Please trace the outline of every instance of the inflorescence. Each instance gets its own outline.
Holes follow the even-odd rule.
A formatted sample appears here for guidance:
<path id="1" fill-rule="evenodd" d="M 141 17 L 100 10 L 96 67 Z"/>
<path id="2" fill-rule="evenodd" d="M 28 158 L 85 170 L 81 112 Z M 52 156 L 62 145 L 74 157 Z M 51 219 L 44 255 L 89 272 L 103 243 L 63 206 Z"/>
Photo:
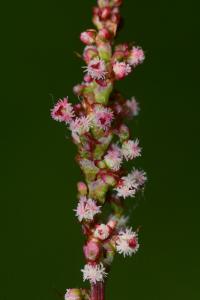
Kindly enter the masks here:
<path id="1" fill-rule="evenodd" d="M 111 264 L 116 253 L 126 256 L 130 256 L 136 253 L 139 247 L 138 238 L 138 232 L 127 226 L 129 218 L 125 215 L 124 202 L 126 198 L 134 198 L 137 192 L 143 188 L 147 179 L 146 173 L 133 167 L 131 172 L 127 172 L 124 162 L 132 161 L 141 156 L 142 151 L 138 138 L 132 139 L 127 121 L 137 116 L 140 110 L 138 103 L 134 97 L 126 100 L 114 87 L 115 81 L 121 80 L 130 74 L 140 64 L 144 61 L 145 56 L 143 51 L 140 47 L 126 43 L 113 46 L 120 20 L 119 8 L 123 0 L 98 0 L 98 5 L 93 10 L 93 22 L 97 29 L 89 29 L 81 33 L 80 39 L 85 45 L 82 56 L 85 63 L 83 70 L 84 77 L 82 83 L 74 86 L 74 94 L 81 99 L 80 103 L 72 105 L 68 98 L 60 99 L 51 111 L 51 115 L 54 120 L 65 123 L 72 136 L 73 142 L 77 145 L 78 151 L 76 158 L 84 176 L 84 181 L 78 182 L 78 204 L 74 210 L 77 218 L 82 226 L 85 237 L 85 244 L 83 248 L 86 263 L 82 271 L 84 281 L 88 279 L 92 286 L 91 291 L 84 289 L 68 289 L 65 295 L 65 300 L 103 300 L 103 296 L 99 297 L 92 291 L 97 283 L 103 282 L 108 275 Z M 104 207 L 109 204 L 113 211 L 102 221 L 100 217 Z"/>

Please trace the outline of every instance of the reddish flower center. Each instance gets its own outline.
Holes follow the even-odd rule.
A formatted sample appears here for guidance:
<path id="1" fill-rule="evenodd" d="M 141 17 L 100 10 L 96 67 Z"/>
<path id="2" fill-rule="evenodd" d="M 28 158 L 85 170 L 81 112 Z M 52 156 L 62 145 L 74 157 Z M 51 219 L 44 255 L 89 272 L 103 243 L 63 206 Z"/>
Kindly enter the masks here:
<path id="1" fill-rule="evenodd" d="M 60 116 L 62 116 L 64 112 L 64 107 L 61 105 L 55 113 L 55 115 Z"/>
<path id="2" fill-rule="evenodd" d="M 137 245 L 137 242 L 135 238 L 133 238 L 129 240 L 129 246 L 134 249 Z"/>

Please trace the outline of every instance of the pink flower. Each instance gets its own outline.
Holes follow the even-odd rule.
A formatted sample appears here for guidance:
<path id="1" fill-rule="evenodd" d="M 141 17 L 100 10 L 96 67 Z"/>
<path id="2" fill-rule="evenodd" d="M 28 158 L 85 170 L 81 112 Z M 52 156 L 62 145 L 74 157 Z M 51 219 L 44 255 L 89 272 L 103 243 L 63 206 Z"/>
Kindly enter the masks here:
<path id="1" fill-rule="evenodd" d="M 144 184 L 147 180 L 146 172 L 135 169 L 134 169 L 131 174 L 132 174 L 132 177 L 134 181 L 139 187 L 144 185 Z"/>
<path id="2" fill-rule="evenodd" d="M 128 187 L 125 185 L 121 185 L 117 187 L 113 190 L 116 190 L 117 192 L 117 196 L 120 197 L 124 198 L 124 199 L 128 197 L 134 197 L 136 192 L 136 190 Z"/>
<path id="3" fill-rule="evenodd" d="M 128 197 L 134 197 L 136 192 L 138 188 L 138 184 L 137 184 L 133 175 L 133 173 L 131 173 L 126 176 L 122 177 L 117 186 L 114 190 L 117 191 L 117 196 L 119 197 L 123 197 L 124 199 Z"/>
<path id="4" fill-rule="evenodd" d="M 139 47 L 133 47 L 132 50 L 131 50 L 127 61 L 130 65 L 135 67 L 136 66 L 139 64 L 140 64 L 144 61 L 145 57 L 143 50 Z"/>
<path id="5" fill-rule="evenodd" d="M 118 80 L 122 79 L 128 75 L 132 70 L 129 64 L 127 64 L 124 62 L 115 62 L 113 66 L 113 70 L 115 74 L 117 80 L 118 78 Z"/>
<path id="6" fill-rule="evenodd" d="M 85 246 L 83 247 L 84 253 L 85 256 L 87 260 L 91 261 L 95 261 L 98 257 L 100 253 L 100 249 L 99 242 L 93 241 L 94 240 L 89 240 Z"/>
<path id="7" fill-rule="evenodd" d="M 106 65 L 105 62 L 98 57 L 96 57 L 90 61 L 87 67 L 85 67 L 86 69 L 87 74 L 92 77 L 92 78 L 96 80 L 105 79 L 105 77 L 107 73 L 106 69 Z"/>
<path id="8" fill-rule="evenodd" d="M 126 101 L 125 105 L 128 110 L 128 114 L 130 117 L 135 116 L 137 116 L 139 112 L 140 108 L 139 109 L 139 105 L 138 103 L 134 97 L 130 98 L 132 99 Z"/>
<path id="9" fill-rule="evenodd" d="M 104 240 L 108 238 L 110 234 L 111 230 L 111 229 L 108 225 L 102 224 L 99 225 L 98 224 L 94 232 L 94 237 L 99 239 L 100 240 Z"/>
<path id="10" fill-rule="evenodd" d="M 138 239 L 137 233 L 133 232 L 131 228 L 124 230 L 126 231 L 121 231 L 118 236 L 118 238 L 116 242 L 116 248 L 117 252 L 124 255 L 124 257 L 126 256 L 130 256 L 138 251 L 139 248 Z"/>
<path id="11" fill-rule="evenodd" d="M 103 105 L 96 105 L 93 111 L 92 120 L 94 125 L 103 129 L 103 130 L 107 130 L 111 125 L 113 118 L 114 117 L 113 112 L 110 108 L 102 106 Z"/>
<path id="12" fill-rule="evenodd" d="M 109 150 L 108 151 L 104 158 L 106 164 L 111 170 L 118 171 L 120 169 L 122 162 L 123 158 L 122 156 L 121 149 L 116 145 L 112 145 L 111 149 Z"/>
<path id="13" fill-rule="evenodd" d="M 91 264 L 87 264 L 83 267 L 85 268 L 81 270 L 83 273 L 83 280 L 89 280 L 90 282 L 91 283 L 96 284 L 98 282 L 103 282 L 105 277 L 107 276 L 107 272 L 106 274 L 105 269 L 102 263 L 98 264 L 95 264 L 97 265 Z"/>
<path id="14" fill-rule="evenodd" d="M 96 31 L 92 29 L 90 29 L 86 31 L 81 33 L 80 35 L 80 39 L 83 43 L 87 45 L 91 45 L 91 44 L 95 43 L 96 33 Z"/>
<path id="15" fill-rule="evenodd" d="M 131 160 L 137 157 L 141 156 L 141 148 L 139 146 L 139 141 L 137 138 L 135 141 L 131 140 L 125 141 L 122 146 L 122 153 L 126 160 Z"/>
<path id="16" fill-rule="evenodd" d="M 64 100 L 60 99 L 51 111 L 51 115 L 53 119 L 57 121 L 62 122 L 70 123 L 74 117 L 74 111 L 71 103 L 68 102 L 68 98 L 66 98 L 62 99 Z"/>
<path id="17" fill-rule="evenodd" d="M 76 216 L 77 216 L 79 221 L 81 222 L 84 220 L 88 221 L 92 221 L 95 215 L 101 212 L 101 210 L 100 206 L 97 205 L 95 201 L 89 198 L 88 200 L 85 196 L 82 196 L 78 204 L 77 209 L 73 210 L 76 212 Z"/>
<path id="18" fill-rule="evenodd" d="M 91 124 L 91 120 L 89 116 L 85 117 L 86 116 L 81 116 L 83 117 L 77 118 L 70 123 L 70 131 L 71 129 L 73 139 L 78 143 L 80 143 L 80 136 L 84 134 L 90 130 Z"/>

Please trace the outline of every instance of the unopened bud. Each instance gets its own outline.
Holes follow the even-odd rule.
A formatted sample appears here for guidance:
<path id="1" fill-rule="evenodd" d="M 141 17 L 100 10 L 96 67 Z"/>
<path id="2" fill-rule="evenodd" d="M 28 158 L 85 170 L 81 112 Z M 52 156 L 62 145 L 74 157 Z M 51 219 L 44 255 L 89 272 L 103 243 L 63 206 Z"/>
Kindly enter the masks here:
<path id="1" fill-rule="evenodd" d="M 98 46 L 98 50 L 100 58 L 106 61 L 109 61 L 111 59 L 112 53 L 112 48 L 110 44 L 111 43 L 100 43 Z"/>
<path id="2" fill-rule="evenodd" d="M 104 28 L 100 30 L 97 36 L 97 42 L 99 39 L 103 41 L 110 40 L 112 36 L 109 30 L 105 28 Z"/>
<path id="3" fill-rule="evenodd" d="M 91 60 L 97 56 L 98 56 L 98 51 L 96 47 L 91 45 L 92 46 L 86 46 L 83 53 L 83 57 L 86 63 L 89 63 Z"/>
<path id="4" fill-rule="evenodd" d="M 100 253 L 100 246 L 98 240 L 91 240 L 87 242 L 87 243 L 83 248 L 84 254 L 86 259 L 90 261 L 94 261 L 99 257 Z"/>
<path id="5" fill-rule="evenodd" d="M 81 196 L 86 196 L 87 194 L 87 187 L 85 183 L 83 182 L 78 182 L 77 187 L 78 191 Z"/>
<path id="6" fill-rule="evenodd" d="M 130 136 L 130 132 L 128 127 L 124 124 L 122 124 L 119 129 L 119 137 L 121 142 L 128 140 Z"/>
<path id="7" fill-rule="evenodd" d="M 100 18 L 103 20 L 105 20 L 109 18 L 111 14 L 111 8 L 109 7 L 104 7 L 101 11 Z"/>
<path id="8" fill-rule="evenodd" d="M 81 33 L 80 35 L 80 39 L 83 43 L 87 45 L 91 45 L 95 43 L 96 33 L 97 35 L 96 30 L 90 29 L 86 31 Z"/>
<path id="9" fill-rule="evenodd" d="M 66 299 L 64 300 L 82 300 L 81 291 L 80 289 L 67 289 L 66 293 L 64 298 Z"/>

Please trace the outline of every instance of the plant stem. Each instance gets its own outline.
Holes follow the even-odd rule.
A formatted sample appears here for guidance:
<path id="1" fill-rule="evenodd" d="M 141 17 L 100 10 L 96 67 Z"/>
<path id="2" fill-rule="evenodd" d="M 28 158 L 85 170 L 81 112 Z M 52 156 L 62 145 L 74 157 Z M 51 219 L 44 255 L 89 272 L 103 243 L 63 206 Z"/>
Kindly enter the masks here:
<path id="1" fill-rule="evenodd" d="M 101 283 L 92 284 L 91 289 L 91 300 L 105 300 L 104 291 L 105 288 L 104 283 L 100 282 Z"/>

